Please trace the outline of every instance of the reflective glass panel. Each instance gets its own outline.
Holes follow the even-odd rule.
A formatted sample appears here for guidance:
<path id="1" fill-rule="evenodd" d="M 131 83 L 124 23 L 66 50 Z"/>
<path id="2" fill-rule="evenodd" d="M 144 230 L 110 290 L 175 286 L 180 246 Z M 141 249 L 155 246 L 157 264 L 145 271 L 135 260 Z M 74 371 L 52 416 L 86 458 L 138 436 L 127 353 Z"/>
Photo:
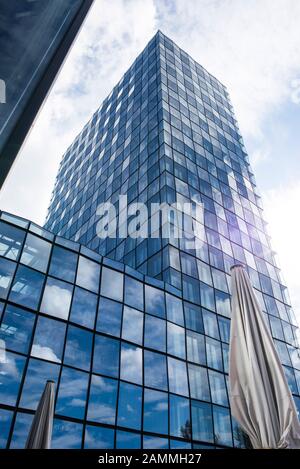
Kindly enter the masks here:
<path id="1" fill-rule="evenodd" d="M 82 432 L 83 426 L 78 423 L 58 419 L 54 419 L 52 438 L 51 444 L 51 448 L 56 449 L 80 449 L 82 442 Z"/>
<path id="2" fill-rule="evenodd" d="M 138 384 L 142 384 L 142 348 L 131 345 L 122 342 L 121 353 L 121 371 L 120 375 L 121 379 Z"/>
<path id="3" fill-rule="evenodd" d="M 174 393 L 181 394 L 188 397 L 188 385 L 187 378 L 186 363 L 176 359 L 168 357 L 168 366 L 169 386 L 169 390 Z"/>
<path id="4" fill-rule="evenodd" d="M 125 276 L 125 303 L 137 309 L 142 310 L 143 310 L 144 306 L 143 291 L 143 284 L 140 282 L 128 276 Z"/>
<path id="5" fill-rule="evenodd" d="M 90 370 L 91 355 L 92 345 L 92 333 L 71 325 L 69 325 L 67 335 L 66 345 L 64 359 L 64 363 L 84 370 Z"/>
<path id="6" fill-rule="evenodd" d="M 210 442 L 214 442 L 212 415 L 211 404 L 204 403 L 197 401 L 192 401 L 192 427 L 193 439 L 196 440 Z"/>
<path id="7" fill-rule="evenodd" d="M 198 334 L 195 332 L 187 330 L 186 332 L 187 348 L 187 355 L 188 361 L 201 364 L 206 365 L 205 337 L 201 334 Z"/>
<path id="8" fill-rule="evenodd" d="M 212 397 L 212 401 L 213 403 L 222 405 L 227 406 L 228 402 L 225 382 L 224 375 L 215 371 L 211 370 L 209 370 L 209 378 Z"/>
<path id="9" fill-rule="evenodd" d="M 71 304 L 73 286 L 65 282 L 49 277 L 46 284 L 43 296 L 41 307 L 41 311 L 52 316 L 61 318 L 62 319 L 67 319 L 69 315 L 70 304 Z"/>
<path id="10" fill-rule="evenodd" d="M 77 276 L 76 280 L 76 284 L 93 292 L 98 293 L 99 289 L 100 273 L 100 265 L 93 261 L 82 256 L 80 256 L 79 259 Z"/>
<path id="11" fill-rule="evenodd" d="M 11 284 L 12 278 L 14 274 L 16 268 L 16 264 L 13 262 L 9 260 L 2 258 L 0 258 L 0 298 L 6 299 L 8 294 L 9 288 Z"/>
<path id="12" fill-rule="evenodd" d="M 155 349 L 159 351 L 166 352 L 166 321 L 160 319 L 146 314 L 145 317 L 145 331 L 144 346 Z"/>
<path id="13" fill-rule="evenodd" d="M 54 245 L 52 253 L 50 266 L 49 270 L 49 274 L 66 281 L 74 282 L 77 262 L 77 254 L 60 246 Z"/>
<path id="14" fill-rule="evenodd" d="M 57 384 L 58 381 L 59 365 L 53 363 L 49 363 L 41 360 L 34 359 L 30 359 L 29 364 L 27 370 L 20 403 L 21 407 L 32 409 L 36 409 L 39 402 L 45 386 L 47 380 L 53 380 Z"/>
<path id="15" fill-rule="evenodd" d="M 119 430 L 118 432 L 117 430 L 116 444 L 116 448 L 119 449 L 137 449 L 141 448 L 141 435 L 136 433 L 123 431 Z"/>
<path id="16" fill-rule="evenodd" d="M 75 322 L 86 327 L 90 328 L 94 328 L 95 319 L 97 304 L 98 299 L 96 295 L 86 290 L 82 289 L 78 287 L 75 287 L 72 304 L 71 312 L 70 317 L 70 321 Z"/>
<path id="17" fill-rule="evenodd" d="M 115 424 L 116 408 L 118 381 L 109 378 L 105 378 L 101 376 L 92 375 L 92 378 L 90 388 L 88 411 L 87 420 L 113 425 Z"/>
<path id="18" fill-rule="evenodd" d="M 114 377 L 118 377 L 119 367 L 119 358 L 120 342 L 117 340 L 99 335 L 96 335 L 95 338 L 94 353 L 93 362 L 93 370 L 94 372 Z"/>
<path id="19" fill-rule="evenodd" d="M 168 394 L 163 392 L 154 391 L 149 389 L 145 389 L 144 392 L 144 431 L 148 431 L 153 433 L 168 434 Z"/>
<path id="20" fill-rule="evenodd" d="M 145 285 L 145 293 L 146 311 L 151 314 L 162 318 L 165 318 L 165 309 L 164 292 L 148 285 Z"/>
<path id="21" fill-rule="evenodd" d="M 12 439 L 10 445 L 10 449 L 24 449 L 28 436 L 34 415 L 30 414 L 26 414 L 18 412 L 14 426 L 13 434 Z"/>
<path id="22" fill-rule="evenodd" d="M 167 335 L 168 353 L 184 359 L 185 357 L 185 332 L 184 328 L 168 322 L 167 325 Z"/>
<path id="23" fill-rule="evenodd" d="M 85 438 L 84 449 L 110 449 L 114 448 L 114 430 L 110 428 L 101 427 L 97 426 L 87 425 L 85 429 Z"/>
<path id="24" fill-rule="evenodd" d="M 87 373 L 71 369 L 63 366 L 59 387 L 58 395 L 55 410 L 56 413 L 63 415 L 80 419 L 84 419 L 87 393 L 89 376 Z"/>
<path id="25" fill-rule="evenodd" d="M 167 371 L 166 356 L 161 354 L 144 350 L 144 369 L 145 377 L 144 375 L 145 386 L 147 386 L 161 390 L 168 390 L 167 375 Z"/>
<path id="26" fill-rule="evenodd" d="M 120 382 L 117 425 L 121 426 L 126 427 L 138 430 L 141 428 L 141 423 L 142 391 L 142 387 L 131 384 Z"/>
<path id="27" fill-rule="evenodd" d="M 25 357 L 3 350 L 0 346 L 0 374 L 1 378 L 0 385 L 0 403 L 8 405 L 15 405 L 23 372 L 25 361 Z"/>
<path id="28" fill-rule="evenodd" d="M 122 338 L 129 341 L 142 345 L 143 339 L 143 326 L 144 314 L 139 311 L 124 305 L 123 317 L 122 330 Z"/>
<path id="29" fill-rule="evenodd" d="M 9 434 L 13 414 L 14 413 L 4 409 L 0 409 L 0 425 L 1 429 L 0 438 L 0 449 L 6 448 L 7 439 Z"/>
<path id="30" fill-rule="evenodd" d="M 40 316 L 38 320 L 31 352 L 31 355 L 43 359 L 60 363 L 61 361 L 64 343 L 66 328 L 66 324 L 59 321 L 54 320 L 50 319 Z"/>
<path id="31" fill-rule="evenodd" d="M 219 339 L 219 332 L 216 314 L 210 312 L 206 310 L 203 310 L 203 320 L 204 324 L 205 334 L 215 338 Z"/>
<path id="32" fill-rule="evenodd" d="M 96 329 L 101 332 L 118 337 L 120 337 L 121 324 L 122 314 L 122 304 L 112 300 L 102 297 L 100 297 Z"/>
<path id="33" fill-rule="evenodd" d="M 206 368 L 201 367 L 189 364 L 188 367 L 189 374 L 190 390 L 191 396 L 192 398 L 206 401 L 210 401 L 210 394 L 208 381 L 207 370 Z"/>
<path id="34" fill-rule="evenodd" d="M 170 394 L 169 398 L 170 400 L 170 435 L 187 439 L 191 439 L 191 429 L 190 410 L 189 401 L 188 399 Z"/>
<path id="35" fill-rule="evenodd" d="M 23 250 L 20 262 L 28 266 L 45 273 L 47 269 L 51 248 L 51 243 L 48 242 L 28 232 L 26 239 Z"/>
<path id="36" fill-rule="evenodd" d="M 103 267 L 102 271 L 101 282 L 101 295 L 102 295 L 115 300 L 122 301 L 123 299 L 123 279 L 124 275 L 122 273 Z"/>
<path id="37" fill-rule="evenodd" d="M 167 293 L 166 295 L 167 317 L 168 320 L 173 322 L 182 326 L 184 326 L 183 310 L 182 301 L 178 298 L 174 297 L 174 296 Z"/>
<path id="38" fill-rule="evenodd" d="M 222 357 L 221 344 L 220 342 L 214 339 L 208 338 L 207 336 L 206 341 L 207 364 L 210 368 L 214 368 L 223 371 Z"/>
<path id="39" fill-rule="evenodd" d="M 28 311 L 11 305 L 7 305 L 2 321 L 0 331 L 0 344 L 2 339 L 5 343 L 5 347 L 12 350 L 23 353 L 27 353 L 31 337 L 34 321 L 36 316 Z"/>
<path id="40" fill-rule="evenodd" d="M 20 251 L 26 232 L 20 229 L 10 225 L 1 221 L 0 222 L 0 255 L 9 259 L 16 260 L 18 259 Z"/>
<path id="41" fill-rule="evenodd" d="M 33 309 L 37 309 L 39 302 L 42 288 L 44 280 L 44 275 L 27 267 L 20 265 L 17 270 L 9 297 L 10 300 L 17 303 L 28 307 Z"/>
<path id="42" fill-rule="evenodd" d="M 197 306 L 190 303 L 184 302 L 184 307 L 185 317 L 186 327 L 197 332 L 203 333 L 204 331 L 202 315 L 201 308 Z"/>
<path id="43" fill-rule="evenodd" d="M 217 444 L 221 444 L 225 445 L 232 446 L 232 436 L 230 418 L 229 410 L 225 408 L 217 406 L 213 406 L 214 428 L 215 441 Z"/>

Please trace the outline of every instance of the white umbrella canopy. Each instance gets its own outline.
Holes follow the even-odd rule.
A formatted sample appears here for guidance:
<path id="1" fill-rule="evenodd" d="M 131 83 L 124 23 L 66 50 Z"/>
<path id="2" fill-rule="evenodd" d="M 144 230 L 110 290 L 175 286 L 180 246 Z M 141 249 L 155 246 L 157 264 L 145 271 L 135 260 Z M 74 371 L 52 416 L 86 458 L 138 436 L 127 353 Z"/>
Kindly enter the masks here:
<path id="1" fill-rule="evenodd" d="M 28 449 L 50 449 L 51 445 L 52 430 L 53 426 L 54 404 L 54 389 L 55 385 L 54 381 L 48 380 L 46 383 L 44 390 L 39 403 L 30 429 L 25 448 Z"/>
<path id="2" fill-rule="evenodd" d="M 253 448 L 300 448 L 300 426 L 295 405 L 285 375 L 264 317 L 248 276 L 243 266 L 237 265 L 231 269 L 232 285 L 231 327 L 230 335 L 229 364 L 230 403 L 232 414 L 249 437 Z"/>

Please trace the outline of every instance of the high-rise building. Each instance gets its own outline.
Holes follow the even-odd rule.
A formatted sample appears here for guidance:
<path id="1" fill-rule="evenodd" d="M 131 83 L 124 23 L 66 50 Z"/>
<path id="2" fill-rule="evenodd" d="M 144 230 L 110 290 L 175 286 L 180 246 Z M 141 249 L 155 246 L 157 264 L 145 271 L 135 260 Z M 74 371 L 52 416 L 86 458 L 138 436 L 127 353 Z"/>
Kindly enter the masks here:
<path id="1" fill-rule="evenodd" d="M 25 0 L 10 0 L 1 4 L 0 17 L 0 126 L 0 189 L 12 165 L 55 78 L 92 3 L 92 0 L 54 0 L 50 2 L 46 0 L 33 1 Z"/>
<path id="2" fill-rule="evenodd" d="M 240 446 L 247 444 L 243 434 L 230 414 L 227 385 L 230 314 L 230 267 L 237 262 L 246 265 L 273 337 L 297 406 L 300 411 L 300 361 L 296 335 L 297 325 L 265 229 L 260 198 L 225 87 L 162 33 L 158 32 L 102 104 L 63 156 L 44 229 L 4 213 L 0 217 L 0 290 L 2 317 L 0 338 L 5 344 L 5 356 L 2 360 L 5 372 L 6 388 L 0 387 L 0 417 L 7 427 L 7 435 L 0 444 L 10 447 L 22 447 L 40 394 L 46 379 L 54 379 L 57 388 L 53 442 L 53 447 L 118 448 L 194 448 Z M 119 195 L 127 196 L 127 203 L 162 204 L 178 203 L 167 219 L 159 218 L 154 236 L 120 236 L 125 222 Z M 116 236 L 99 237 L 100 205 L 109 202 L 116 208 L 110 212 L 109 231 L 118 226 Z M 183 237 L 175 237 L 174 231 L 180 220 L 180 207 L 185 203 L 192 203 L 191 214 L 184 216 Z M 164 236 L 164 223 L 171 220 L 172 236 Z M 203 218 L 196 217 L 196 207 L 201 203 Z"/>

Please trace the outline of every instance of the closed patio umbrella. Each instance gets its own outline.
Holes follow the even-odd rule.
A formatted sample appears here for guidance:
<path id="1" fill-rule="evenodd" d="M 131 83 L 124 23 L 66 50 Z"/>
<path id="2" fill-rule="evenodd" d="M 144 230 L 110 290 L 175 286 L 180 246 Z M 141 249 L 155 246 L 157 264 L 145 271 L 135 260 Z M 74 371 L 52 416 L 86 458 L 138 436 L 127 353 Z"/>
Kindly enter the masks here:
<path id="1" fill-rule="evenodd" d="M 232 414 L 249 437 L 253 448 L 300 448 L 300 426 L 294 402 L 281 364 L 272 339 L 247 273 L 243 266 L 237 265 L 231 269 L 232 283 L 232 298 L 231 325 L 229 355 L 229 369 L 230 401 Z"/>
<path id="2" fill-rule="evenodd" d="M 54 407 L 54 389 L 55 385 L 54 381 L 47 380 L 42 396 L 39 403 L 33 420 L 27 440 L 25 448 L 28 449 L 50 449 L 51 445 L 51 440 L 53 423 Z"/>

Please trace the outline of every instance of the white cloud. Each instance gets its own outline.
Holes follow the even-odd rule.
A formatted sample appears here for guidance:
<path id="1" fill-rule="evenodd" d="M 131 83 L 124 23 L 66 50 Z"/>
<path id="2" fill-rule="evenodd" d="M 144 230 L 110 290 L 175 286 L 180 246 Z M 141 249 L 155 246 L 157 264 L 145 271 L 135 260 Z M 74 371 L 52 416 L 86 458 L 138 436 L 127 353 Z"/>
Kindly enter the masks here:
<path id="1" fill-rule="evenodd" d="M 300 326 L 300 264 L 299 245 L 300 219 L 298 215 L 300 203 L 300 183 L 293 183 L 292 185 L 277 188 L 263 193 L 265 217 L 269 224 L 268 230 L 272 237 L 272 245 L 278 254 L 278 263 L 282 270 L 285 282 L 288 286 L 292 304 L 297 317 L 298 323 Z"/>

